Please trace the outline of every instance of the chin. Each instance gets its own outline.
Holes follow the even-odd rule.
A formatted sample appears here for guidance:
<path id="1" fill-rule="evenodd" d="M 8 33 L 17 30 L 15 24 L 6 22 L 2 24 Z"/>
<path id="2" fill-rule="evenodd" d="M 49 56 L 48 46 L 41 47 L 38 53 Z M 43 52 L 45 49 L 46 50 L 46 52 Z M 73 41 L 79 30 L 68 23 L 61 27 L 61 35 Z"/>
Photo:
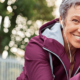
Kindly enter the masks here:
<path id="1" fill-rule="evenodd" d="M 73 47 L 76 48 L 80 48 L 80 44 L 73 44 Z"/>

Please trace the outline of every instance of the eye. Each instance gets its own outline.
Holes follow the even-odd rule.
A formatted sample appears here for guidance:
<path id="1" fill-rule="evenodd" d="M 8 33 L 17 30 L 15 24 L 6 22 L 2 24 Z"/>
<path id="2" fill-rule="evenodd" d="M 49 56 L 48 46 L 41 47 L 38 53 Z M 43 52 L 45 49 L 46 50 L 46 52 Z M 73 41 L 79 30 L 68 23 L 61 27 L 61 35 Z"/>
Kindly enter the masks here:
<path id="1" fill-rule="evenodd" d="M 73 21 L 76 22 L 80 22 L 76 19 L 71 20 Z"/>

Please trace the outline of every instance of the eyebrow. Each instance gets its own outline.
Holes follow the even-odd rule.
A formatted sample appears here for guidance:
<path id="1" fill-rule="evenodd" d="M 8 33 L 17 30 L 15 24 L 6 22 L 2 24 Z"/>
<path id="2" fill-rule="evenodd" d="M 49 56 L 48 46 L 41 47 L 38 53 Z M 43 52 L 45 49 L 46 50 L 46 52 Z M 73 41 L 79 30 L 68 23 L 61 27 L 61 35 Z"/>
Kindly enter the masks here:
<path id="1" fill-rule="evenodd" d="M 77 15 L 71 17 L 75 17 L 80 18 L 80 16 L 75 16 Z"/>

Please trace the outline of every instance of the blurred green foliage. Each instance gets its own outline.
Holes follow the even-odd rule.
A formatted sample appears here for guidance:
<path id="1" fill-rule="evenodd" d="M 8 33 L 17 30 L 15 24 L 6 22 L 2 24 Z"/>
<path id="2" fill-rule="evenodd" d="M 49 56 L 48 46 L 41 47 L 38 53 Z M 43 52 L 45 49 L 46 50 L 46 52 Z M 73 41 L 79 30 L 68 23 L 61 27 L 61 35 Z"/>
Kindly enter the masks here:
<path id="1" fill-rule="evenodd" d="M 55 9 L 55 6 L 53 2 L 53 6 L 49 7 L 47 4 L 46 0 L 17 0 L 14 2 L 10 4 L 8 2 L 12 0 L 5 0 L 2 4 L 0 1 L 0 16 L 2 16 L 2 19 L 0 33 L 0 54 L 5 50 L 5 46 L 8 46 L 7 52 L 8 50 L 9 54 L 9 55 L 13 55 L 12 51 L 11 53 L 11 48 L 13 48 L 9 46 L 9 44 L 12 39 L 11 37 L 15 36 L 14 37 L 14 41 L 17 46 L 16 47 L 21 49 L 24 50 L 25 50 L 25 48 L 27 44 L 27 42 L 23 42 L 25 38 L 27 38 L 25 35 L 24 38 L 21 39 L 21 41 L 16 41 L 15 37 L 19 35 L 12 35 L 12 31 L 17 25 L 16 20 L 18 15 L 19 15 L 25 18 L 26 20 L 26 26 L 28 29 L 32 26 L 34 25 L 32 24 L 36 22 L 36 20 L 47 21 L 49 21 L 55 18 L 56 17 L 52 15 L 52 13 Z M 6 16 L 8 16 L 10 21 L 10 24 L 8 28 L 8 32 L 6 34 L 4 31 L 4 21 Z M 12 12 L 9 12 L 7 9 L 8 5 L 9 6 L 12 8 Z M 28 38 L 30 41 L 30 38 L 36 35 L 35 33 L 29 37 Z M 23 31 L 24 33 L 28 30 L 25 30 L 21 28 L 20 31 Z M 32 23 L 31 24 L 27 24 L 28 20 L 29 22 L 31 19 Z M 25 45 L 24 46 L 22 49 L 21 45 Z"/>

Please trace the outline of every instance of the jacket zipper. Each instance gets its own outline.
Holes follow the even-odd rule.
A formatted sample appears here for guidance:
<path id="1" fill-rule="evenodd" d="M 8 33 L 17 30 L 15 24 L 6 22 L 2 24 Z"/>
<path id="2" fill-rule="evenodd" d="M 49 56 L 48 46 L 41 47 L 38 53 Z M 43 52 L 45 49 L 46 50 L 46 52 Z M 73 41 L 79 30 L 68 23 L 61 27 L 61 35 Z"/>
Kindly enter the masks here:
<path id="1" fill-rule="evenodd" d="M 64 64 L 58 55 L 57 55 L 51 51 L 47 49 L 44 47 L 43 48 L 43 49 L 53 54 L 59 59 L 63 66 L 66 72 L 67 80 L 70 80 L 68 78 L 68 74 L 66 68 Z"/>
<path id="2" fill-rule="evenodd" d="M 80 68 L 80 65 L 74 74 L 74 77 L 76 75 Z"/>

